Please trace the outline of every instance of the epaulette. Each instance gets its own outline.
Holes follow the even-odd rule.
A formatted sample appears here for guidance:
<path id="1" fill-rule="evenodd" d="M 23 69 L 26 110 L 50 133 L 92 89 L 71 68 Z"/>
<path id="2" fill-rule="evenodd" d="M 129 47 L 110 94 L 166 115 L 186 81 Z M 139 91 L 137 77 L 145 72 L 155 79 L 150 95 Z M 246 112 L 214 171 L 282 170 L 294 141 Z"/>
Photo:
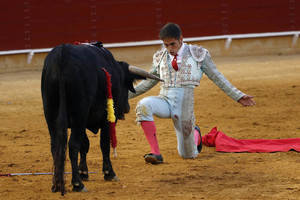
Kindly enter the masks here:
<path id="1" fill-rule="evenodd" d="M 195 45 L 191 45 L 190 43 L 189 48 L 192 56 L 197 62 L 201 62 L 203 61 L 205 57 L 208 52 L 209 51 L 201 46 Z"/>

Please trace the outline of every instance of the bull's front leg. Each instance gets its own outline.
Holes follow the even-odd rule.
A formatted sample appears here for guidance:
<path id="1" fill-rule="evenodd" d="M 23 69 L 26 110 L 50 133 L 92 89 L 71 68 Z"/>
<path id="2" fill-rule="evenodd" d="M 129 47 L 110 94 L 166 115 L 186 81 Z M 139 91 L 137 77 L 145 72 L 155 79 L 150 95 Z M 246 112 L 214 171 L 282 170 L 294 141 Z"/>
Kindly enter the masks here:
<path id="1" fill-rule="evenodd" d="M 72 169 L 72 179 L 73 191 L 79 192 L 82 191 L 87 191 L 80 177 L 78 163 L 78 155 L 81 148 L 81 144 L 84 132 L 85 132 L 85 129 L 79 128 L 71 128 L 71 133 L 69 143 L 69 156 L 71 161 Z"/>
<path id="2" fill-rule="evenodd" d="M 101 130 L 100 141 L 100 145 L 102 153 L 103 159 L 103 166 L 102 171 L 103 169 L 104 179 L 107 181 L 117 181 L 119 180 L 114 171 L 112 167 L 111 161 L 110 158 L 110 139 L 109 126 L 107 122 L 104 127 Z"/>

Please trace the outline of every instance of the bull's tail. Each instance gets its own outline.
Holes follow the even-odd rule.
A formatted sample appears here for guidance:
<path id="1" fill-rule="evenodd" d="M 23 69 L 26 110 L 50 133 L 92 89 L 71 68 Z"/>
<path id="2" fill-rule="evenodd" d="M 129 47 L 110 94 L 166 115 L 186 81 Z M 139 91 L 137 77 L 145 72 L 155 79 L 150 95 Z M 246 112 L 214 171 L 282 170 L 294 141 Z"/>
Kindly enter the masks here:
<path id="1" fill-rule="evenodd" d="M 52 192 L 60 191 L 63 196 L 65 192 L 65 176 L 64 178 L 67 143 L 67 130 L 68 126 L 67 111 L 66 99 L 65 80 L 62 73 L 64 65 L 64 45 L 59 49 L 61 51 L 57 55 L 57 65 L 54 67 L 57 67 L 58 91 L 59 100 L 58 101 L 58 108 L 57 119 L 55 123 L 56 130 L 53 136 L 54 147 L 53 158 L 54 170 L 53 185 Z"/>

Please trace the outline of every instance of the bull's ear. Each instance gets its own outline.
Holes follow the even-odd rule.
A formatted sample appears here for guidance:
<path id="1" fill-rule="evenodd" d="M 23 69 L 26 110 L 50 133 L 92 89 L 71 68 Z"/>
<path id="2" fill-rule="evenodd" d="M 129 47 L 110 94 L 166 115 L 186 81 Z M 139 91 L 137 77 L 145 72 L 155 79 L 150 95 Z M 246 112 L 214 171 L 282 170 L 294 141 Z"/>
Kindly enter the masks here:
<path id="1" fill-rule="evenodd" d="M 131 78 L 131 80 L 128 87 L 129 91 L 134 92 L 132 93 L 136 93 L 135 89 L 134 88 L 133 83 L 137 80 L 145 80 L 146 78 L 142 76 L 134 74 L 130 74 Z"/>
<path id="2" fill-rule="evenodd" d="M 134 93 L 136 93 L 135 89 L 134 88 L 133 84 L 130 84 L 128 89 L 130 89 L 128 90 Z"/>

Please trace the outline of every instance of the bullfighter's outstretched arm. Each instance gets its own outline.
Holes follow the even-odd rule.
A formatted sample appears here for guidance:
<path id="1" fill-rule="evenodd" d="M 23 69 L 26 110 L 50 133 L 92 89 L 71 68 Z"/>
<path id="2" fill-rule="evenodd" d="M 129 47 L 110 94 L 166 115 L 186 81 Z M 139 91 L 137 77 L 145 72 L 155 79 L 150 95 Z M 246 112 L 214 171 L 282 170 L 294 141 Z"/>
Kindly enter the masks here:
<path id="1" fill-rule="evenodd" d="M 210 80 L 211 80 L 222 90 L 230 97 L 234 100 L 237 101 L 244 96 L 245 96 L 245 94 L 239 90 L 228 81 L 222 73 L 217 70 L 216 66 L 212 60 L 210 55 L 208 52 L 203 61 L 202 68 L 203 72 L 207 75 Z"/>

